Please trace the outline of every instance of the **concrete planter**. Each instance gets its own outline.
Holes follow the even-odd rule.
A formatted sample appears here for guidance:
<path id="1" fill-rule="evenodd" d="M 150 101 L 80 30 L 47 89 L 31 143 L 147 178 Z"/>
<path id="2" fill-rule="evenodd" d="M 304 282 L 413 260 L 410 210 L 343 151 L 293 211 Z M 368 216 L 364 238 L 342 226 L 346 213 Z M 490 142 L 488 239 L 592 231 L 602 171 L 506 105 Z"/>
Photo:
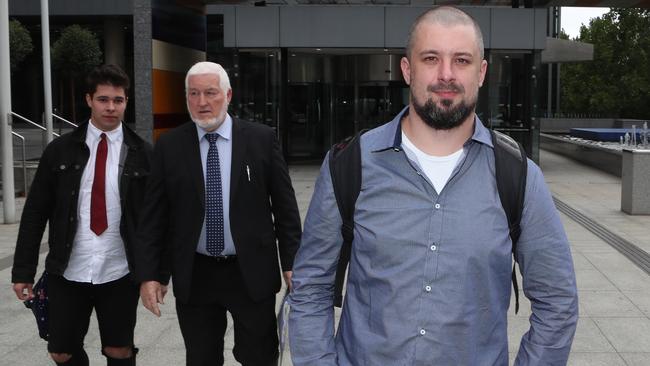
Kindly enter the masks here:
<path id="1" fill-rule="evenodd" d="M 621 152 L 619 151 L 577 141 L 572 141 L 552 135 L 540 133 L 540 148 L 560 154 L 600 170 L 616 176 L 621 176 Z"/>
<path id="2" fill-rule="evenodd" d="M 632 215 L 650 215 L 650 150 L 627 149 L 623 149 L 622 155 L 621 210 Z"/>

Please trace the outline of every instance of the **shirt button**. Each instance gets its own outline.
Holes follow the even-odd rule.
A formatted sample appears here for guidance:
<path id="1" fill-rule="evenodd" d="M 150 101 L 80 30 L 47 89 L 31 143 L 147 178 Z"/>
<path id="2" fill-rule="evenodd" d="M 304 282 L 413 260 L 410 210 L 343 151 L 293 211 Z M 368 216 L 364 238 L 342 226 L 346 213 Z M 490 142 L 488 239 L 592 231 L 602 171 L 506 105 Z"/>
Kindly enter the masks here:
<path id="1" fill-rule="evenodd" d="M 440 209 L 441 205 L 437 203 L 434 205 L 435 209 Z"/>
<path id="2" fill-rule="evenodd" d="M 430 292 L 432 289 L 432 287 L 428 285 L 426 287 L 425 285 L 425 290 L 426 292 Z"/>
<path id="3" fill-rule="evenodd" d="M 421 334 L 419 335 L 425 335 L 426 334 L 426 330 L 425 329 L 421 329 L 419 333 Z"/>
<path id="4" fill-rule="evenodd" d="M 437 246 L 434 244 L 430 246 L 430 250 L 432 251 L 436 251 L 437 250 Z"/>

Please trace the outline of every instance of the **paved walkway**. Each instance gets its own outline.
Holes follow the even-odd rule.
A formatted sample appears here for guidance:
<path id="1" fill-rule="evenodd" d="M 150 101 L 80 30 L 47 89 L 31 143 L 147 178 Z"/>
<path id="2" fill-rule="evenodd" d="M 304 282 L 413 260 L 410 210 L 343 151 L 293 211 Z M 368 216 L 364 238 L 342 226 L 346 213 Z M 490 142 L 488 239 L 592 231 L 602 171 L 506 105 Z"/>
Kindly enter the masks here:
<path id="1" fill-rule="evenodd" d="M 581 315 L 569 365 L 608 366 L 625 365 L 650 366 L 650 276 L 639 269 L 626 258 L 602 240 L 566 216 L 561 215 L 571 243 L 579 289 Z M 620 179 L 584 166 L 554 154 L 542 151 L 541 160 L 546 179 L 554 195 L 568 205 L 650 253 L 650 216 L 630 216 L 620 212 Z M 20 366 L 49 365 L 44 342 L 37 337 L 32 315 L 15 299 L 10 282 L 10 264 L 18 225 L 0 225 L 0 359 L 2 364 Z M 140 350 L 138 366 L 183 365 L 185 354 L 171 295 L 162 307 L 163 315 L 159 320 L 142 308 L 139 309 L 136 342 Z M 318 167 L 310 166 L 292 166 L 290 170 L 303 220 L 310 200 Z M 528 304 L 521 295 L 523 301 L 519 315 L 509 312 L 510 358 L 515 356 L 521 335 L 528 329 Z M 86 346 L 92 365 L 105 365 L 99 351 L 100 343 L 94 319 L 86 341 Z M 232 349 L 233 333 L 230 327 L 226 334 L 226 348 Z M 227 350 L 226 365 L 238 365 Z M 17 205 L 21 209 L 23 200 L 18 198 Z"/>

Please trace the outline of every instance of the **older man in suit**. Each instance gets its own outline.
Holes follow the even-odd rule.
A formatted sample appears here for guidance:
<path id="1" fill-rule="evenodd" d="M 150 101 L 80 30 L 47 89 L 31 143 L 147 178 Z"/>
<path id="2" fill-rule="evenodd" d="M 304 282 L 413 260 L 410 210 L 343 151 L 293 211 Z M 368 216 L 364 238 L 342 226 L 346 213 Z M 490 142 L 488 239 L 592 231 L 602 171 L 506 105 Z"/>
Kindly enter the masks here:
<path id="1" fill-rule="evenodd" d="M 289 286 L 294 256 L 299 244 L 301 231 L 299 214 L 293 188 L 273 130 L 265 125 L 246 122 L 230 117 L 226 111 L 232 95 L 228 75 L 220 65 L 209 62 L 198 62 L 188 72 L 186 78 L 186 100 L 193 123 L 187 123 L 161 136 L 155 147 L 138 246 L 136 250 L 136 277 L 141 282 L 140 293 L 144 306 L 158 316 L 164 293 L 158 276 L 170 264 L 178 317 L 187 352 L 187 366 L 223 364 L 223 337 L 227 326 L 226 311 L 230 312 L 234 321 L 235 340 L 234 357 L 244 365 L 276 365 L 278 356 L 278 342 L 274 309 L 275 297 L 281 286 L 280 265 L 285 280 Z M 165 259 L 169 253 L 169 264 Z"/>

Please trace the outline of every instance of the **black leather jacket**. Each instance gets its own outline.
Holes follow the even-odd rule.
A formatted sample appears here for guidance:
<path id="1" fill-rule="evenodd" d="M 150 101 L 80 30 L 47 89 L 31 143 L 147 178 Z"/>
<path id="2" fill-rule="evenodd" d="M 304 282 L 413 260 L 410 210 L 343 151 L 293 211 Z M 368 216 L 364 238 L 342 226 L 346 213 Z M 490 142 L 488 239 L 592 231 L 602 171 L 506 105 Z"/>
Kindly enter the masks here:
<path id="1" fill-rule="evenodd" d="M 49 221 L 49 252 L 46 259 L 45 269 L 50 273 L 62 275 L 68 264 L 75 234 L 77 229 L 77 210 L 80 184 L 84 168 L 91 154 L 85 142 L 88 121 L 73 131 L 54 140 L 46 148 L 42 156 L 23 210 L 16 246 L 12 271 L 12 283 L 33 283 L 37 266 L 40 246 L 45 226 Z M 143 140 L 123 123 L 123 143 L 120 155 L 119 180 L 119 187 L 122 212 L 121 216 L 120 229 L 124 243 L 130 270 L 133 271 L 133 247 L 138 217 L 145 193 L 146 181 L 149 174 L 152 151 L 151 145 Z"/>

